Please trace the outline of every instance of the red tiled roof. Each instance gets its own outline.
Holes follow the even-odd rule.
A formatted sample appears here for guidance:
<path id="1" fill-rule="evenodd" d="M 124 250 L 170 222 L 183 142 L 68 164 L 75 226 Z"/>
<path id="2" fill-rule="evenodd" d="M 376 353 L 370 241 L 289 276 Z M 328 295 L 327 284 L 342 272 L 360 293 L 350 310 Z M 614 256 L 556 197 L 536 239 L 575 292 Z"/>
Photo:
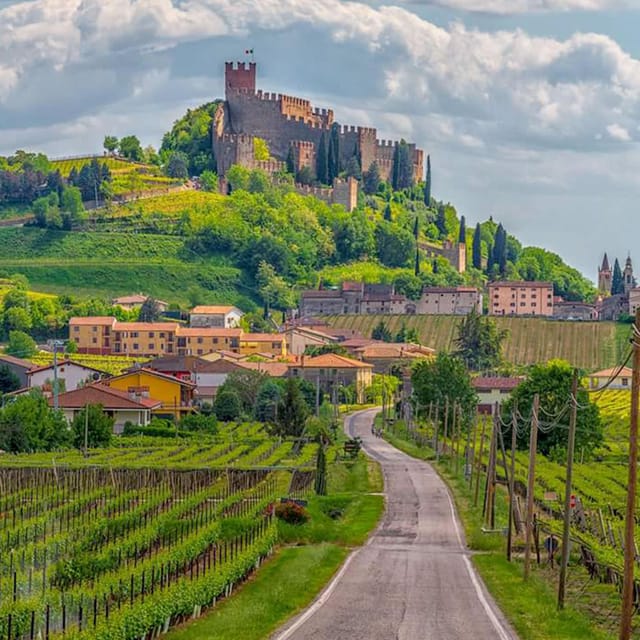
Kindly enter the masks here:
<path id="1" fill-rule="evenodd" d="M 302 368 L 372 368 L 373 365 L 335 354 L 323 354 L 318 356 L 301 358 L 297 364 Z"/>
<path id="2" fill-rule="evenodd" d="M 552 288 L 554 284 L 550 282 L 534 281 L 497 281 L 489 283 L 488 288 L 500 287 L 521 288 L 543 287 Z"/>
<path id="3" fill-rule="evenodd" d="M 57 397 L 60 408 L 83 408 L 88 405 L 95 405 L 100 404 L 106 409 L 153 409 L 161 406 L 162 402 L 149 398 L 140 398 L 135 400 L 129 397 L 128 393 L 100 384 L 94 384 L 61 394 Z M 51 407 L 54 403 L 54 397 L 47 399 Z"/>
<path id="4" fill-rule="evenodd" d="M 285 340 L 285 336 L 282 334 L 256 333 L 245 333 L 242 337 L 242 341 L 249 342 L 253 341 L 256 342 L 273 342 L 277 341 L 280 342 Z"/>
<path id="5" fill-rule="evenodd" d="M 289 367 L 288 363 L 274 362 L 242 362 L 238 364 L 243 368 L 265 373 L 273 377 L 283 377 L 287 374 Z"/>
<path id="6" fill-rule="evenodd" d="M 610 368 L 589 374 L 589 377 L 600 378 L 609 378 L 615 374 L 619 370 L 616 368 Z M 631 377 L 633 374 L 633 370 L 628 367 L 623 367 L 619 373 L 617 377 Z"/>
<path id="7" fill-rule="evenodd" d="M 56 363 L 58 368 L 64 366 L 72 365 L 88 370 L 96 372 L 102 374 L 107 374 L 107 372 L 102 370 L 97 369 L 93 367 L 76 362 L 72 360 L 60 360 Z M 49 369 L 53 369 L 54 366 L 53 363 L 48 363 L 50 364 L 35 367 L 27 371 L 28 375 Z"/>
<path id="8" fill-rule="evenodd" d="M 178 323 L 170 322 L 117 322 L 114 328 L 115 331 L 175 331 L 180 326 Z"/>
<path id="9" fill-rule="evenodd" d="M 472 384 L 475 389 L 480 390 L 491 390 L 495 389 L 504 390 L 513 390 L 522 382 L 522 378 L 508 377 L 476 377 L 472 379 Z"/>
<path id="10" fill-rule="evenodd" d="M 118 321 L 116 318 L 111 316 L 91 316 L 87 317 L 74 317 L 70 318 L 69 323 L 70 325 L 87 326 L 103 325 L 107 326 L 111 326 Z"/>
<path id="11" fill-rule="evenodd" d="M 209 314 L 213 315 L 226 314 L 234 310 L 242 312 L 235 306 L 223 305 L 199 305 L 190 310 L 190 314 Z"/>
<path id="12" fill-rule="evenodd" d="M 478 293 L 478 289 L 474 287 L 465 287 L 462 286 L 458 287 L 424 287 L 422 293 L 424 294 L 428 294 L 432 293 L 436 294 L 445 293 Z"/>
<path id="13" fill-rule="evenodd" d="M 203 327 L 201 328 L 180 328 L 177 335 L 187 337 L 233 337 L 240 338 L 244 332 L 239 328 L 207 327 Z"/>

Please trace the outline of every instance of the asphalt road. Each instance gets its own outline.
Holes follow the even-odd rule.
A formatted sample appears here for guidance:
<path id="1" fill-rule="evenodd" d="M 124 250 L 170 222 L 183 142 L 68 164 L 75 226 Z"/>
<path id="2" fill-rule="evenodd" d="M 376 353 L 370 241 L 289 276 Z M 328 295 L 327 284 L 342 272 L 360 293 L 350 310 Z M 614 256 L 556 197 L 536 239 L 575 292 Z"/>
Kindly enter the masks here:
<path id="1" fill-rule="evenodd" d="M 315 602 L 274 636 L 274 640 L 511 640 L 517 639 L 473 569 L 447 488 L 429 464 L 412 458 L 371 434 L 371 424 L 376 410 L 357 413 L 346 426 L 352 434 L 362 437 L 366 452 L 381 463 L 385 478 L 386 512 L 382 522 L 366 545 L 351 555 L 342 569 Z"/>

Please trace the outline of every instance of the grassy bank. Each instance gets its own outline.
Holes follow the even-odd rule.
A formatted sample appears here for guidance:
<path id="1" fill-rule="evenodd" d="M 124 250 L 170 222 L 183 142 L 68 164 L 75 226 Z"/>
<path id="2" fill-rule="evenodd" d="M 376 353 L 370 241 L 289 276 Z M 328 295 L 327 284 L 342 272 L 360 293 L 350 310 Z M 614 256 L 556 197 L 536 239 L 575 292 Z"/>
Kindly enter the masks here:
<path id="1" fill-rule="evenodd" d="M 275 553 L 248 582 L 241 586 L 234 596 L 223 601 L 202 618 L 171 631 L 167 637 L 171 640 L 256 640 L 265 639 L 287 620 L 309 605 L 336 572 L 354 547 L 363 544 L 381 516 L 384 506 L 383 497 L 375 494 L 383 490 L 383 481 L 379 466 L 361 453 L 356 461 L 337 461 L 328 467 L 328 496 L 310 496 L 308 504 L 309 521 L 297 526 L 279 522 L 280 546 Z"/>
<path id="2" fill-rule="evenodd" d="M 464 476 L 453 473 L 454 465 L 446 455 L 436 465 L 434 451 L 427 447 L 420 447 L 410 440 L 403 428 L 397 428 L 394 433 L 385 433 L 385 439 L 407 454 L 420 459 L 431 461 L 451 489 L 459 515 L 464 527 L 468 546 L 478 553 L 473 556 L 474 565 L 501 609 L 522 640 L 613 640 L 616 636 L 605 628 L 600 628 L 593 617 L 588 617 L 590 603 L 582 603 L 586 606 L 568 606 L 562 611 L 557 610 L 557 585 L 553 574 L 537 567 L 534 559 L 532 575 L 528 581 L 524 582 L 522 563 L 517 549 L 512 563 L 506 561 L 506 547 L 505 536 L 501 533 L 487 533 L 483 531 L 482 497 L 484 488 L 481 483 L 479 494 L 478 506 L 474 506 L 474 493 Z M 507 527 L 508 499 L 504 490 L 496 493 L 496 529 L 500 530 Z M 570 573 L 579 571 L 574 567 Z"/>

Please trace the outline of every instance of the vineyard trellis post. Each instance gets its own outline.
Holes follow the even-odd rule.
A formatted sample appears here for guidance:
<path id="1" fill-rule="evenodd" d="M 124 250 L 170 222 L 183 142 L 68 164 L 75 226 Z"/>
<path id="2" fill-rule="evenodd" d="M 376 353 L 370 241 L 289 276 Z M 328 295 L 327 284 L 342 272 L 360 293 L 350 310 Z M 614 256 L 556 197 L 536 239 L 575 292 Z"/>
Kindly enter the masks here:
<path id="1" fill-rule="evenodd" d="M 509 480 L 509 506 L 507 548 L 507 560 L 510 562 L 512 558 L 513 536 L 513 532 L 515 516 L 515 460 L 517 440 L 517 406 L 515 400 L 514 401 L 512 412 L 511 445 L 510 475 Z"/>
<path id="2" fill-rule="evenodd" d="M 577 403 L 578 383 L 578 372 L 575 368 L 573 372 L 570 403 L 571 401 L 571 409 L 567 453 L 567 462 L 565 491 L 563 533 L 561 565 L 559 577 L 558 598 L 558 608 L 563 610 L 564 606 L 566 584 L 566 576 L 569 557 L 570 531 L 571 507 L 572 481 L 577 417 L 578 401 Z"/>
<path id="3" fill-rule="evenodd" d="M 539 394 L 535 393 L 533 400 L 530 440 L 527 497 L 527 509 L 526 520 L 525 543 L 524 570 L 524 579 L 528 580 L 530 572 L 531 546 L 533 530 L 534 497 L 535 475 L 535 469 L 538 427 Z"/>
<path id="4" fill-rule="evenodd" d="M 629 640 L 631 636 L 634 606 L 635 532 L 635 508 L 637 484 L 638 428 L 640 381 L 640 308 L 637 308 L 635 316 L 632 341 L 633 354 L 631 400 L 627 497 L 625 520 L 624 566 L 623 583 L 622 606 L 619 635 L 619 640 Z"/>

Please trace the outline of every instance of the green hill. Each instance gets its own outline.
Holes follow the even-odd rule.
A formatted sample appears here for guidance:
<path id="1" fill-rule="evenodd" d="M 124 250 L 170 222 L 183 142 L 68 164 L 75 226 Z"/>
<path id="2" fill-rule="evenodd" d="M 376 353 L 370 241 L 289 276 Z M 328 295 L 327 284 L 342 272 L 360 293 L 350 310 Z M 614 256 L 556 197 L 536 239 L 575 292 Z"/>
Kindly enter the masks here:
<path id="1" fill-rule="evenodd" d="M 607 322 L 564 322 L 530 318 L 495 318 L 499 327 L 508 331 L 504 347 L 504 356 L 508 362 L 518 365 L 525 365 L 557 358 L 562 358 L 579 367 L 590 370 L 594 370 L 612 366 L 619 362 L 630 331 L 630 325 Z M 396 334 L 404 321 L 408 328 L 416 328 L 422 343 L 438 350 L 452 350 L 460 317 L 448 316 L 388 316 L 380 315 L 352 316 L 332 316 L 327 318 L 331 325 L 356 329 L 366 336 L 370 336 L 374 327 L 382 320 Z"/>

